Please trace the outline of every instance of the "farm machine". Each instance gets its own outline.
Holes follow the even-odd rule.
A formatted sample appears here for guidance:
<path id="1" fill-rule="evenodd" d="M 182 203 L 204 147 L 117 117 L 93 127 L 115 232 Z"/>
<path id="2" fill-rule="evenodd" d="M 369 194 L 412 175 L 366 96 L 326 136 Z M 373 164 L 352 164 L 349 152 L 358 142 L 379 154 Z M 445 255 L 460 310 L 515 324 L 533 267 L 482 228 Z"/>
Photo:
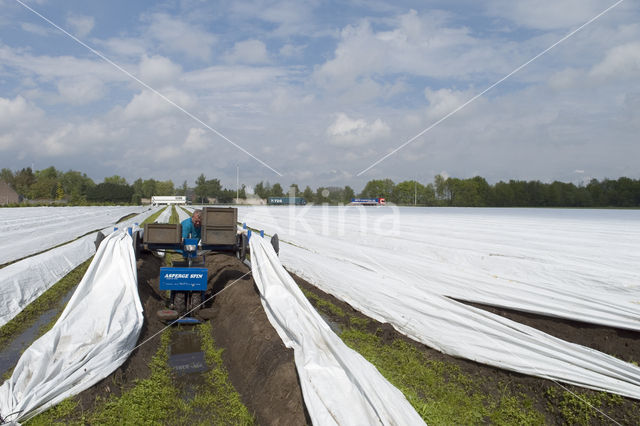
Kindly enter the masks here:
<path id="1" fill-rule="evenodd" d="M 137 259 L 141 250 L 159 251 L 181 253 L 183 261 L 174 261 L 173 266 L 161 267 L 159 289 L 169 291 L 168 308 L 158 311 L 158 317 L 163 321 L 187 324 L 196 324 L 200 322 L 195 315 L 201 307 L 208 284 L 208 270 L 205 264 L 205 255 L 212 253 L 233 253 L 244 263 L 248 250 L 248 234 L 243 232 L 238 232 L 237 223 L 237 208 L 204 207 L 202 211 L 201 238 L 182 238 L 181 224 L 145 224 L 143 228 L 132 234 L 134 250 Z"/>

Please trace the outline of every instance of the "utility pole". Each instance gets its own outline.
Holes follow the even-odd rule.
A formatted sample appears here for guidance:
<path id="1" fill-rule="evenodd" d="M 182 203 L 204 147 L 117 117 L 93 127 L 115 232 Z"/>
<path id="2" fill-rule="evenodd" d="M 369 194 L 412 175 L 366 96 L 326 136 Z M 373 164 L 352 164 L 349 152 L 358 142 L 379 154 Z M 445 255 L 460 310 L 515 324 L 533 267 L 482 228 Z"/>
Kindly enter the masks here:
<path id="1" fill-rule="evenodd" d="M 236 203 L 239 203 L 239 164 L 237 164 L 237 174 L 236 197 Z"/>

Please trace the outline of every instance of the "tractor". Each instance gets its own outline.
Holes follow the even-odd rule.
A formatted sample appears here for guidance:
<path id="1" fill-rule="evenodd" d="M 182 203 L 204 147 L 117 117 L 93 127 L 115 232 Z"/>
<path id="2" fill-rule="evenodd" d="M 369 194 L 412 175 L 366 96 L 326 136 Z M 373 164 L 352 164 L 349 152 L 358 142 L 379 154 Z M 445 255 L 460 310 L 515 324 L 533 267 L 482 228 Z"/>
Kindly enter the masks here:
<path id="1" fill-rule="evenodd" d="M 210 253 L 233 253 L 244 263 L 248 250 L 248 234 L 237 230 L 237 208 L 206 207 L 202 209 L 201 239 L 189 238 L 182 239 L 181 224 L 145 224 L 143 229 L 138 230 L 132 234 L 134 251 L 137 259 L 141 250 L 162 251 L 171 251 L 183 254 L 183 262 L 173 262 L 173 267 L 160 267 L 160 290 L 166 290 L 170 292 L 167 309 L 158 311 L 158 316 L 161 320 L 172 323 L 195 324 L 201 322 L 193 316 L 200 310 L 208 283 L 208 270 L 205 264 L 205 256 Z"/>

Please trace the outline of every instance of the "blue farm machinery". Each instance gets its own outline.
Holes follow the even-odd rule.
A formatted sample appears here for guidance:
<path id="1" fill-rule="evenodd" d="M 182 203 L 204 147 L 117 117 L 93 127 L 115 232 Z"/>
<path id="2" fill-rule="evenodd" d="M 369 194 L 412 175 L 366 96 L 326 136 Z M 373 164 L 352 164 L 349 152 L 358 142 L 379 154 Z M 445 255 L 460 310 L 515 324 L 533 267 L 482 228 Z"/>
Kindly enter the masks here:
<path id="1" fill-rule="evenodd" d="M 201 307 L 208 284 L 208 270 L 205 264 L 205 255 L 212 253 L 227 253 L 234 254 L 243 262 L 248 252 L 248 235 L 237 230 L 237 208 L 204 207 L 202 211 L 201 238 L 182 238 L 181 224 L 146 224 L 143 229 L 132 234 L 135 254 L 137 259 L 141 250 L 159 251 L 180 253 L 183 257 L 182 261 L 174 261 L 172 267 L 160 267 L 159 289 L 169 291 L 168 308 L 158 312 L 158 317 L 163 321 L 192 324 L 201 322 L 194 317 Z"/>

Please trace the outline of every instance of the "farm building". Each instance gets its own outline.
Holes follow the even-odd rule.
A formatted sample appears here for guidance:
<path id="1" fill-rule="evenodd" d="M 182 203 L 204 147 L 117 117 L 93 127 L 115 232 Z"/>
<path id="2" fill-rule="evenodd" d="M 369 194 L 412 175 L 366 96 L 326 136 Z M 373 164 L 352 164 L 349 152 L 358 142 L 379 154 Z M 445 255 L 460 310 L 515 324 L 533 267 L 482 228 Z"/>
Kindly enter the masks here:
<path id="1" fill-rule="evenodd" d="M 0 205 L 5 205 L 17 203 L 21 201 L 19 196 L 16 191 L 11 188 L 6 182 L 0 180 Z"/>
<path id="2" fill-rule="evenodd" d="M 175 204 L 186 205 L 186 196 L 152 196 L 151 204 L 155 206 L 160 205 L 170 205 Z"/>

